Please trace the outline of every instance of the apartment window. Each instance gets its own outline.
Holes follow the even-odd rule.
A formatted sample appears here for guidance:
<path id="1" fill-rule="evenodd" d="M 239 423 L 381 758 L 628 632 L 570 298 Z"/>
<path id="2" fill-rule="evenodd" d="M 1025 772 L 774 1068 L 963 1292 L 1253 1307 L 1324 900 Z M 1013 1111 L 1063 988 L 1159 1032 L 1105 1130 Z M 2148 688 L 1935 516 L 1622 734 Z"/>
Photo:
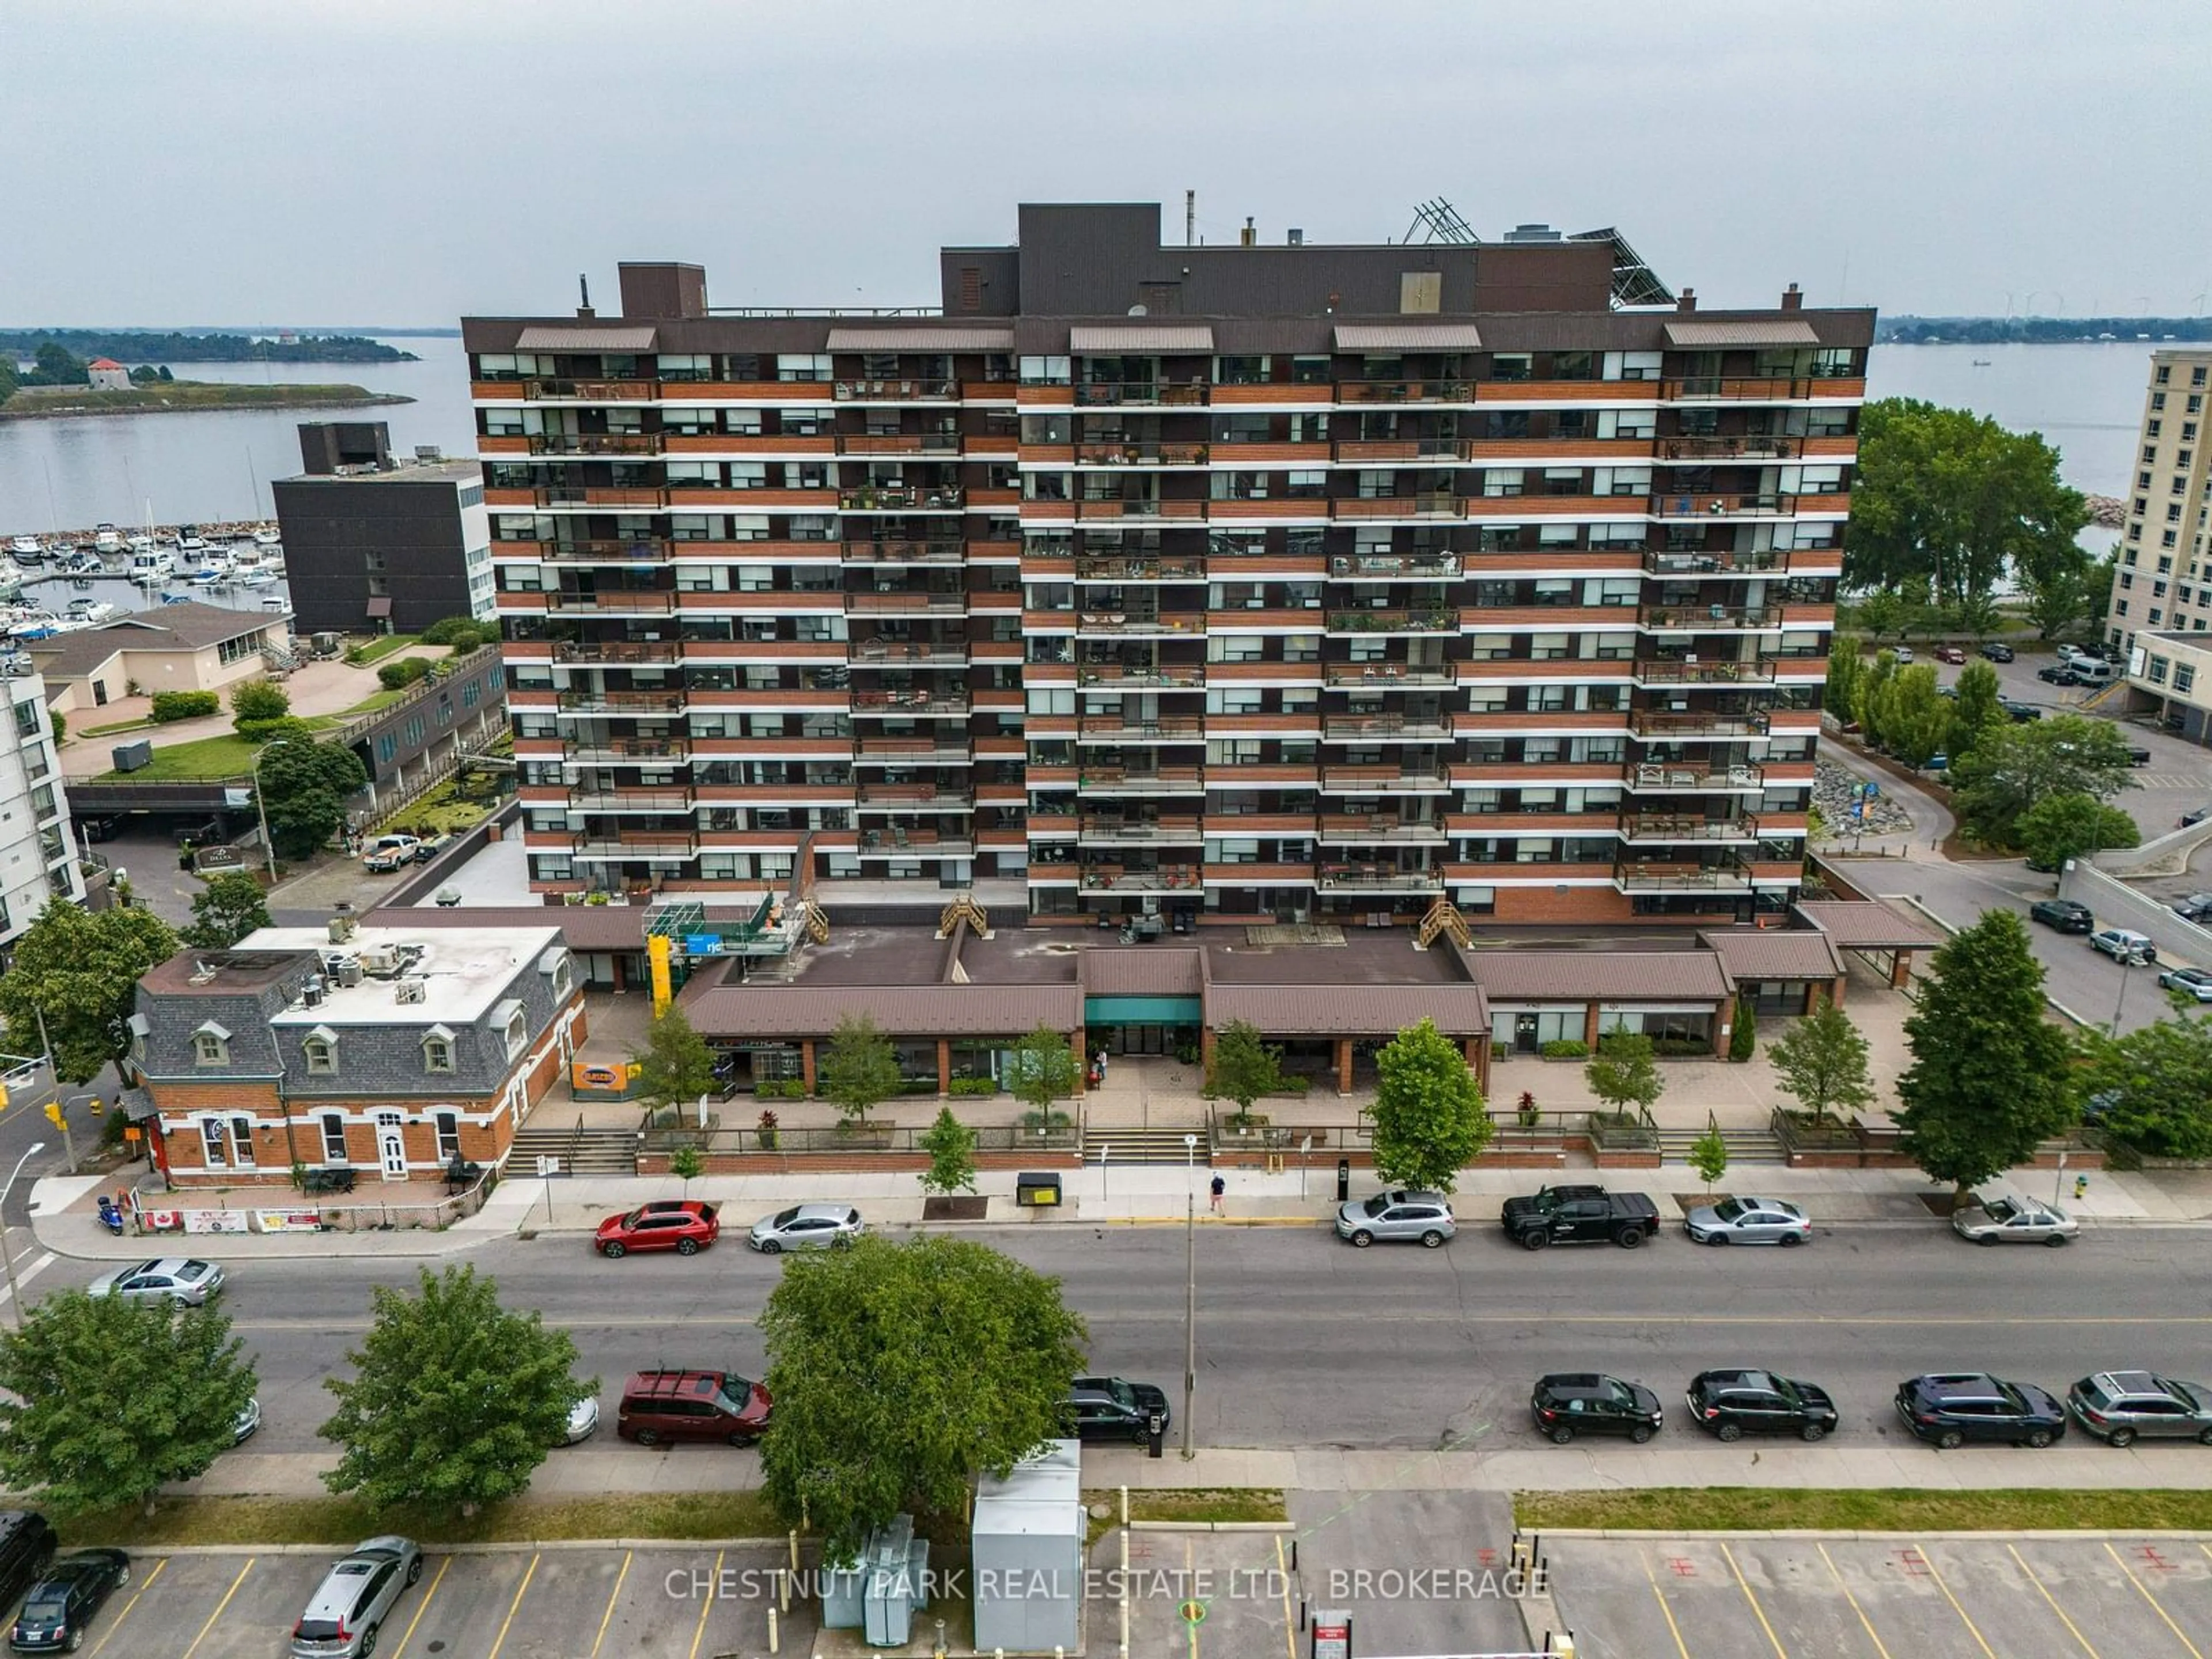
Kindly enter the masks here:
<path id="1" fill-rule="evenodd" d="M 19 735 L 27 738 L 41 735 L 46 728 L 43 703 L 34 700 L 15 703 L 15 719 Z"/>
<path id="2" fill-rule="evenodd" d="M 2166 683 L 2170 665 L 2168 659 L 2160 657 L 2151 657 L 2148 667 L 2148 678 L 2153 684 L 2163 684 Z"/>
<path id="3" fill-rule="evenodd" d="M 2207 383 L 2207 367 L 2201 365 L 2192 367 L 2191 373 L 2191 386 L 2203 388 Z"/>
<path id="4" fill-rule="evenodd" d="M 2172 690 L 2179 695 L 2186 695 L 2193 690 L 2194 667 L 2190 665 L 2179 665 L 2174 668 L 2172 678 Z M 2200 628 L 2204 624 L 2201 622 L 2197 624 Z"/>
<path id="5" fill-rule="evenodd" d="M 1533 356 L 1529 354 L 1498 354 L 1492 357 L 1492 379 L 1504 381 L 1524 381 L 1531 379 L 1533 371 Z"/>
<path id="6" fill-rule="evenodd" d="M 1270 379 L 1270 360 L 1266 356 L 1223 356 L 1216 358 L 1215 383 L 1224 385 L 1255 385 L 1267 383 Z"/>
<path id="7" fill-rule="evenodd" d="M 450 1164 L 462 1158 L 458 1115 L 451 1111 L 441 1111 L 434 1114 L 434 1121 L 436 1133 L 437 1156 L 441 1161 Z"/>
<path id="8" fill-rule="evenodd" d="M 2158 365 L 2154 369 L 2154 381 L 2156 386 L 2163 386 L 2170 384 L 2171 368 L 2167 365 Z"/>
<path id="9" fill-rule="evenodd" d="M 323 1115 L 319 1120 L 324 1163 L 343 1164 L 348 1161 L 345 1119 L 341 1115 L 334 1113 Z"/>
<path id="10" fill-rule="evenodd" d="M 2156 440 L 2160 434 L 2162 422 L 2155 419 L 2147 421 L 2145 427 L 2145 436 Z"/>
<path id="11" fill-rule="evenodd" d="M 833 376 L 832 359 L 829 354 L 779 354 L 776 358 L 776 377 L 779 381 L 790 382 L 829 381 Z"/>
<path id="12" fill-rule="evenodd" d="M 1023 385 L 1066 385 L 1072 383 L 1072 357 L 1061 356 L 1024 356 L 1018 359 L 1018 379 Z"/>
<path id="13" fill-rule="evenodd" d="M 231 1032 L 210 1021 L 198 1028 L 194 1034 L 194 1062 L 196 1066 L 220 1066 L 228 1063 L 228 1042 Z"/>
<path id="14" fill-rule="evenodd" d="M 507 1058 L 512 1060 L 520 1054 L 527 1042 L 528 1031 L 526 1012 L 518 1007 L 509 1017 L 505 1031 L 505 1041 Z"/>
<path id="15" fill-rule="evenodd" d="M 1328 384 L 1332 379 L 1332 363 L 1328 356 L 1294 356 L 1291 361 L 1291 380 L 1293 384 L 1306 385 Z"/>
<path id="16" fill-rule="evenodd" d="M 2166 393 L 2162 392 L 2154 392 L 2152 395 L 2150 406 L 2154 410 L 2162 411 L 2166 405 Z"/>
<path id="17" fill-rule="evenodd" d="M 200 1126 L 203 1137 L 204 1164 L 210 1168 L 225 1167 L 228 1164 L 227 1133 L 223 1122 L 219 1118 L 205 1118 L 201 1121 Z"/>
<path id="18" fill-rule="evenodd" d="M 433 1035 L 424 1037 L 422 1043 L 425 1072 L 432 1073 L 450 1073 L 454 1071 L 453 1046 L 450 1035 Z"/>

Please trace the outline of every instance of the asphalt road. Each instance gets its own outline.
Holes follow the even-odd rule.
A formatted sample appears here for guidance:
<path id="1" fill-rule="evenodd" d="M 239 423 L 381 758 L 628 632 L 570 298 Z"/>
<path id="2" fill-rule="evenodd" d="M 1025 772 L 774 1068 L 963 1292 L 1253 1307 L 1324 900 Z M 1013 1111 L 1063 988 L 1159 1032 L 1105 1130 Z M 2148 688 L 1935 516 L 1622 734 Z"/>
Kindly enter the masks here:
<path id="1" fill-rule="evenodd" d="M 1839 1228 L 1799 1251 L 1695 1249 L 1674 1233 L 1632 1253 L 1607 1246 L 1523 1253 L 1479 1218 L 1446 1249 L 1383 1247 L 1358 1253 L 1317 1229 L 1213 1229 L 1199 1234 L 1197 1439 L 1212 1446 L 1420 1448 L 1533 1443 L 1525 1410 L 1529 1381 L 1544 1371 L 1597 1368 L 1645 1382 L 1672 1403 L 1696 1370 L 1731 1363 L 1767 1365 L 1829 1388 L 1858 1444 L 1901 1438 L 1889 1401 L 1899 1380 L 1928 1370 L 1978 1367 L 2060 1390 L 2091 1370 L 2135 1364 L 2212 1378 L 2212 1263 L 2193 1231 L 2114 1227 L 2065 1249 L 1966 1248 L 1942 1228 Z M 783 1264 L 726 1244 L 699 1256 L 598 1260 L 579 1239 L 497 1245 L 471 1256 L 514 1305 L 534 1307 L 573 1333 L 609 1407 L 625 1372 L 657 1364 L 727 1367 L 757 1376 L 764 1356 L 754 1322 Z M 412 1282 L 408 1265 L 356 1260 L 239 1262 L 225 1296 L 260 1369 L 266 1423 L 257 1451 L 310 1451 L 331 1402 L 321 1386 L 365 1327 L 372 1285 Z M 1063 1279 L 1070 1304 L 1089 1320 L 1094 1366 L 1164 1387 L 1181 1409 L 1184 1240 L 1179 1230 L 992 1230 L 975 1236 Z M 83 1282 L 94 1264 L 58 1261 L 39 1288 Z"/>

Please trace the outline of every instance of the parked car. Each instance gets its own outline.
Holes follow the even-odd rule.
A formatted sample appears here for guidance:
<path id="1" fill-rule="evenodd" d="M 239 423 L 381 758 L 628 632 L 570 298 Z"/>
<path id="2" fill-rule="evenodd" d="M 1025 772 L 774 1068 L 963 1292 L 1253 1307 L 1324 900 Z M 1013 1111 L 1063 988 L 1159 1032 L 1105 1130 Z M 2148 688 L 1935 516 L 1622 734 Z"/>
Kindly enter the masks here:
<path id="1" fill-rule="evenodd" d="M 2191 1437 L 2212 1445 L 2212 1389 L 2203 1383 L 2178 1382 L 2143 1370 L 2100 1372 L 2073 1383 L 2066 1402 L 2069 1416 L 2087 1432 L 2117 1448 L 2125 1448 L 2139 1437 L 2174 1438 Z"/>
<path id="2" fill-rule="evenodd" d="M 410 854 L 413 862 L 428 863 L 451 845 L 455 837 L 450 834 L 441 834 L 418 841 Z"/>
<path id="3" fill-rule="evenodd" d="M 2041 720 L 2045 713 L 2040 708 L 2016 701 L 2000 698 L 1997 705 L 2007 715 L 2012 723 L 2019 724 Z"/>
<path id="4" fill-rule="evenodd" d="M 417 837 L 409 834 L 391 832 L 373 838 L 362 848 L 362 860 L 367 862 L 383 854 L 398 851 L 410 859 L 415 848 L 420 844 Z"/>
<path id="5" fill-rule="evenodd" d="M 2055 1397 L 2036 1385 L 2003 1381 L 1982 1372 L 1921 1375 L 1900 1384 L 1893 1401 L 1900 1417 L 1916 1437 L 1948 1450 L 1971 1442 L 2011 1443 L 2041 1449 L 2064 1437 L 2066 1410 Z"/>
<path id="6" fill-rule="evenodd" d="M 848 1245 L 865 1230 L 858 1209 L 842 1205 L 809 1204 L 788 1207 L 755 1224 L 748 1236 L 749 1247 L 765 1255 L 774 1255 L 787 1250 Z"/>
<path id="7" fill-rule="evenodd" d="M 0 1512 L 0 1607 L 11 1606 L 43 1572 L 54 1558 L 57 1547 L 57 1534 L 43 1515 L 35 1511 L 11 1510 Z"/>
<path id="8" fill-rule="evenodd" d="M 600 1421 L 600 1408 L 597 1395 L 587 1395 L 571 1408 L 564 1431 L 562 1445 L 572 1446 L 588 1439 L 596 1431 Z"/>
<path id="9" fill-rule="evenodd" d="M 1609 1193 L 1605 1188 L 1588 1184 L 1543 1188 L 1535 1195 L 1507 1199 L 1501 1210 L 1501 1223 L 1509 1237 L 1531 1250 L 1543 1249 L 1554 1243 L 1581 1243 L 1611 1242 L 1626 1249 L 1638 1247 L 1657 1228 L 1657 1207 L 1645 1194 Z"/>
<path id="10" fill-rule="evenodd" d="M 617 1436 L 645 1446 L 684 1440 L 718 1441 L 738 1446 L 753 1445 L 769 1428 L 772 1417 L 772 1399 L 763 1385 L 729 1371 L 659 1370 L 635 1374 L 626 1382 L 617 1410 Z"/>
<path id="11" fill-rule="evenodd" d="M 720 1233 L 717 1206 L 696 1200 L 655 1200 L 626 1213 L 606 1217 L 597 1228 L 594 1248 L 604 1256 L 617 1260 L 633 1251 L 672 1250 L 686 1257 L 714 1243 Z"/>
<path id="12" fill-rule="evenodd" d="M 1953 1211 L 1952 1228 L 1959 1236 L 1978 1245 L 1993 1246 L 2001 1243 L 2039 1243 L 2061 1248 L 2079 1234 L 2079 1222 L 2059 1208 L 2032 1198 L 2013 1194 L 1977 1194 L 1975 1204 Z"/>
<path id="13" fill-rule="evenodd" d="M 1762 1370 L 1710 1370 L 1692 1379 L 1686 1396 L 1691 1420 L 1727 1443 L 1747 1434 L 1790 1433 L 1808 1443 L 1820 1441 L 1837 1428 L 1839 1416 L 1827 1392 L 1813 1383 L 1786 1378 Z"/>
<path id="14" fill-rule="evenodd" d="M 369 1538 L 331 1567 L 311 1596 L 294 1630 L 290 1650 L 296 1659 L 364 1659 L 375 1647 L 379 1631 L 404 1589 L 418 1582 L 424 1566 L 420 1548 L 412 1540 L 396 1534 Z"/>
<path id="15" fill-rule="evenodd" d="M 1947 753 L 1939 752 L 1929 757 L 1923 764 L 1920 769 L 1933 774 L 1939 774 L 1948 772 L 1949 763 Z"/>
<path id="16" fill-rule="evenodd" d="M 2166 990 L 2185 992 L 2199 1003 L 2212 1002 L 2212 972 L 2195 968 L 2176 968 L 2161 972 L 2157 980 L 2158 988 Z"/>
<path id="17" fill-rule="evenodd" d="M 120 1549 L 103 1548 L 72 1552 L 54 1560 L 27 1592 L 10 1632 L 9 1646 L 17 1652 L 76 1651 L 83 1644 L 88 1626 L 115 1591 L 130 1582 L 131 1575 L 129 1556 Z"/>
<path id="18" fill-rule="evenodd" d="M 2075 901 L 2051 898 L 2034 902 L 2029 908 L 2030 919 L 2065 933 L 2089 934 L 2094 929 L 2094 915 L 2089 908 Z"/>
<path id="19" fill-rule="evenodd" d="M 1978 654 L 1984 659 L 1993 663 L 2010 663 L 2015 659 L 2015 653 L 2010 646 L 2001 642 L 1989 641 L 1982 644 L 1978 648 Z"/>
<path id="20" fill-rule="evenodd" d="M 1426 1248 L 1437 1248 L 1455 1235 L 1455 1221 L 1448 1199 L 1436 1193 L 1399 1190 L 1379 1194 L 1364 1200 L 1349 1200 L 1340 1206 L 1335 1223 L 1336 1236 L 1361 1249 L 1378 1241 L 1418 1242 Z"/>
<path id="21" fill-rule="evenodd" d="M 1915 653 L 1912 648 L 1902 644 L 1893 648 L 1893 654 L 1895 663 L 1899 665 L 1911 665 L 1916 661 Z"/>
<path id="22" fill-rule="evenodd" d="M 1155 1421 L 1164 1431 L 1170 1419 L 1170 1406 L 1164 1391 L 1152 1383 L 1133 1383 L 1118 1377 L 1092 1376 L 1075 1378 L 1066 1412 L 1075 1437 L 1083 1441 L 1131 1442 L 1142 1445 L 1149 1441 Z"/>
<path id="23" fill-rule="evenodd" d="M 2209 817 L 2212 817 L 2212 804 L 2195 810 L 2181 817 L 2178 822 L 2178 827 L 2183 828 L 2192 827 L 2204 821 Z"/>
<path id="24" fill-rule="evenodd" d="M 1953 665 L 1963 665 L 1966 659 L 1965 650 L 1957 645 L 1944 645 L 1937 647 L 1934 653 L 1935 657 L 1938 662 Z"/>
<path id="25" fill-rule="evenodd" d="M 2152 752 L 2148 747 L 2130 744 L 2127 751 L 2130 765 L 2134 767 L 2142 767 L 2150 764 L 2153 758 Z"/>
<path id="26" fill-rule="evenodd" d="M 2201 922 L 2212 916 L 2212 893 L 2199 892 L 2189 895 L 2175 902 L 2171 908 L 2174 914 L 2185 920 Z"/>
<path id="27" fill-rule="evenodd" d="M 1663 1411 L 1656 1395 L 1643 1385 L 1595 1373 L 1552 1374 L 1539 1379 L 1532 1390 L 1531 1412 L 1536 1428 L 1556 1443 L 1567 1444 L 1579 1433 L 1621 1433 L 1639 1444 L 1647 1442 L 1663 1425 Z"/>
<path id="28" fill-rule="evenodd" d="M 2087 941 L 2091 947 L 2120 962 L 2139 965 L 2154 963 L 2157 960 L 2154 944 L 2145 935 L 2125 928 L 2108 928 L 2091 933 Z"/>
<path id="29" fill-rule="evenodd" d="M 2057 685 L 2069 685 L 2075 683 L 2075 673 L 2069 663 L 2063 661 L 2038 669 L 2037 678 L 2042 682 Z"/>
<path id="30" fill-rule="evenodd" d="M 365 869 L 371 873 L 384 874 L 394 872 L 415 862 L 413 846 L 387 848 L 366 854 L 362 860 Z"/>
<path id="31" fill-rule="evenodd" d="M 1768 1243 L 1793 1248 L 1808 1240 L 1812 1224 L 1802 1208 L 1786 1201 L 1732 1195 L 1716 1205 L 1692 1208 L 1685 1218 L 1686 1231 L 1692 1243 L 1718 1246 L 1737 1243 Z"/>
<path id="32" fill-rule="evenodd" d="M 241 1443 L 258 1431 L 262 1424 L 263 1415 L 261 1405 L 257 1396 L 249 1400 L 234 1421 L 234 1444 Z"/>
<path id="33" fill-rule="evenodd" d="M 181 1305 L 201 1305 L 227 1281 L 224 1269 L 204 1261 L 165 1257 L 110 1271 L 94 1279 L 87 1287 L 88 1294 L 95 1297 L 116 1295 L 136 1298 L 167 1297 Z"/>

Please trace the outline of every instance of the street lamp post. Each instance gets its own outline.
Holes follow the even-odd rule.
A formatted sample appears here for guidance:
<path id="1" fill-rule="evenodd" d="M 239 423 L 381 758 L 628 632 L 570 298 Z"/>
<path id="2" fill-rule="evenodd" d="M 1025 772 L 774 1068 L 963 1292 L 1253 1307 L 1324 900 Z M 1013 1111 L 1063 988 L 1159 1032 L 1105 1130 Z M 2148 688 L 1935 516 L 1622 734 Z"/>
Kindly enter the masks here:
<path id="1" fill-rule="evenodd" d="M 249 775 L 268 875 L 272 884 L 277 878 L 277 865 L 267 818 L 258 774 L 259 766 L 270 752 L 285 744 L 289 740 L 278 737 L 256 750 L 249 769 Z"/>
<path id="2" fill-rule="evenodd" d="M 45 1149 L 43 1142 L 35 1142 L 23 1152 L 4 1185 L 0 1187 L 0 1262 L 3 1262 L 11 1317 L 19 1328 L 21 1322 L 19 1296 L 5 1212 L 5 1205 L 16 1179 L 27 1161 Z"/>
<path id="3" fill-rule="evenodd" d="M 1186 1462 L 1194 1459 L 1194 1432 L 1192 1417 L 1195 1376 L 1195 1213 L 1194 1152 L 1198 1136 L 1188 1133 L 1184 1137 L 1187 1153 L 1186 1297 L 1186 1353 L 1183 1382 L 1182 1430 L 1180 1457 Z"/>
<path id="4" fill-rule="evenodd" d="M 2144 959 L 2140 954 L 2132 951 L 2118 958 L 2121 973 L 2121 982 L 2112 1025 L 2112 1035 L 2117 1038 L 2120 1032 L 2120 1023 L 2132 969 L 2142 964 Z"/>

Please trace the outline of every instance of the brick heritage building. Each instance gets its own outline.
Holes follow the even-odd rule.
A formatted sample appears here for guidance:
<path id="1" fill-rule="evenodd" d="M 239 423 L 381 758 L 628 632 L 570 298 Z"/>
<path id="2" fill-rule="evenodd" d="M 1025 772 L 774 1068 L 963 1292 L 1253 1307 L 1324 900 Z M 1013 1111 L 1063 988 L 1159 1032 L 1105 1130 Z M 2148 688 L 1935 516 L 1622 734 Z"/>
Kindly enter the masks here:
<path id="1" fill-rule="evenodd" d="M 1443 899 L 1496 923 L 1712 925 L 1782 920 L 1796 895 L 1872 313 L 1804 308 L 1794 288 L 1772 309 L 1712 312 L 1667 291 L 1615 235 L 1522 231 L 1501 244 L 1163 246 L 1156 204 L 1028 205 L 1014 246 L 941 250 L 941 311 L 899 316 L 713 311 L 697 266 L 624 264 L 621 316 L 466 320 L 533 889 L 551 901 L 598 891 L 673 902 L 796 887 L 857 908 L 963 888 L 1039 922 L 1411 923 Z"/>
<path id="2" fill-rule="evenodd" d="M 276 927 L 258 930 L 229 951 L 185 951 L 154 969 L 140 983 L 131 1056 L 152 1110 L 156 1162 L 179 1187 L 290 1183 L 293 1168 L 354 1170 L 362 1182 L 436 1178 L 456 1158 L 495 1170 L 505 1163 L 517 1127 L 555 1082 L 585 1036 L 583 1004 L 573 959 L 555 927 L 360 928 L 342 919 L 327 930 Z"/>

